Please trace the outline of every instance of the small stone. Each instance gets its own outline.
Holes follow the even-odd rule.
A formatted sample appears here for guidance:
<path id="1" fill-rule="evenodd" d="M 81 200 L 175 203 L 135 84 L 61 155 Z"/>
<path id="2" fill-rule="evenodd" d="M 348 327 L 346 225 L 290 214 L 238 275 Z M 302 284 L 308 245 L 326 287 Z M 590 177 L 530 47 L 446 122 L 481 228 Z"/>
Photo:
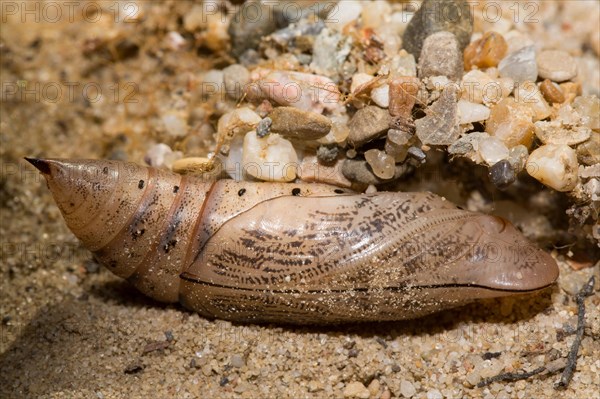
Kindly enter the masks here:
<path id="1" fill-rule="evenodd" d="M 460 124 L 466 124 L 476 122 L 483 121 L 489 118 L 490 114 L 490 109 L 484 105 L 470 102 L 462 99 L 458 101 L 458 109 L 460 117 Z"/>
<path id="2" fill-rule="evenodd" d="M 552 104 L 557 103 L 562 103 L 565 101 L 565 97 L 562 92 L 559 85 L 553 82 L 546 78 L 540 85 L 539 89 L 542 94 L 547 101 Z"/>
<path id="3" fill-rule="evenodd" d="M 390 156 L 384 152 L 377 149 L 372 149 L 365 152 L 365 158 L 371 167 L 375 175 L 380 178 L 385 180 L 390 179 L 394 176 L 395 170 L 395 163 L 394 158 Z"/>
<path id="4" fill-rule="evenodd" d="M 591 139 L 577 146 L 577 155 L 579 162 L 585 165 L 594 165 L 600 163 L 600 133 L 592 132 Z"/>
<path id="5" fill-rule="evenodd" d="M 226 113 L 220 118 L 217 124 L 217 133 L 220 140 L 228 141 L 236 135 L 239 134 L 244 134 L 256 128 L 262 119 L 258 114 L 248 107 L 242 107 Z"/>
<path id="6" fill-rule="evenodd" d="M 446 31 L 441 31 L 432 34 L 425 39 L 419 59 L 419 76 L 421 79 L 435 76 L 445 76 L 454 81 L 460 80 L 464 72 L 463 58 L 459 48 L 459 44 L 454 34 Z"/>
<path id="7" fill-rule="evenodd" d="M 435 102 L 426 110 L 427 116 L 415 121 L 416 133 L 423 144 L 440 145 L 450 145 L 459 138 L 461 132 L 459 124 L 458 106 L 457 106 L 459 90 L 453 84 L 445 87 L 439 99 Z"/>
<path id="8" fill-rule="evenodd" d="M 500 61 L 498 65 L 499 76 L 511 78 L 517 84 L 528 81 L 535 82 L 538 75 L 538 69 L 536 61 L 535 46 L 531 45 L 532 46 L 526 46 L 510 54 Z"/>
<path id="9" fill-rule="evenodd" d="M 490 179 L 493 184 L 500 189 L 504 189 L 511 185 L 516 179 L 515 171 L 510 161 L 505 159 L 498 162 L 491 166 L 489 173 Z"/>
<path id="10" fill-rule="evenodd" d="M 379 391 L 381 387 L 379 380 L 375 379 L 373 379 L 367 388 L 368 388 L 371 397 L 375 397 Z"/>
<path id="11" fill-rule="evenodd" d="M 556 82 L 563 82 L 572 79 L 577 76 L 577 65 L 574 58 L 567 52 L 560 50 L 546 50 L 541 52 L 537 57 L 537 64 L 539 76 L 545 79 L 549 79 Z"/>
<path id="12" fill-rule="evenodd" d="M 394 158 L 395 162 L 403 162 L 406 158 L 408 154 L 409 143 L 413 136 L 412 134 L 401 130 L 394 129 L 390 129 L 388 132 L 386 142 L 384 147 L 387 154 Z"/>
<path id="13" fill-rule="evenodd" d="M 464 50 L 464 60 L 465 70 L 470 71 L 473 67 L 484 68 L 495 67 L 506 54 L 508 47 L 506 41 L 502 35 L 496 32 L 490 31 L 484 34 L 481 38 L 470 43 Z"/>
<path id="14" fill-rule="evenodd" d="M 360 16 L 363 8 L 361 2 L 350 0 L 342 0 L 337 3 L 336 7 L 332 7 L 330 12 L 325 20 L 328 27 L 341 32 L 345 26 L 357 20 Z"/>
<path id="15" fill-rule="evenodd" d="M 168 145 L 163 143 L 158 144 L 154 145 L 149 149 L 145 155 L 144 159 L 145 163 L 152 167 L 161 168 L 165 167 L 167 168 L 171 168 L 174 161 L 183 157 L 183 153 L 179 151 L 173 151 Z"/>
<path id="16" fill-rule="evenodd" d="M 176 137 L 183 137 L 188 133 L 189 127 L 187 123 L 186 116 L 184 112 L 174 111 L 169 111 L 162 115 L 161 116 L 161 121 L 163 122 L 166 132 L 170 135 Z"/>
<path id="17" fill-rule="evenodd" d="M 434 389 L 427 391 L 426 398 L 429 399 L 443 399 L 443 395 L 442 394 L 439 390 L 435 389 Z"/>
<path id="18" fill-rule="evenodd" d="M 408 398 L 409 398 L 413 397 L 416 393 L 416 389 L 413 384 L 409 381 L 403 379 L 400 383 L 400 393 L 403 397 Z"/>
<path id="19" fill-rule="evenodd" d="M 317 150 L 317 159 L 321 162 L 327 164 L 334 162 L 337 158 L 339 153 L 339 147 L 335 146 L 329 146 L 321 145 Z"/>
<path id="20" fill-rule="evenodd" d="M 278 107 L 273 110 L 269 116 L 272 119 L 271 132 L 279 134 L 287 138 L 303 140 L 315 140 L 323 137 L 327 135 L 331 128 L 331 122 L 327 117 L 313 112 L 305 111 L 292 107 Z"/>
<path id="21" fill-rule="evenodd" d="M 515 174 L 517 174 L 521 172 L 525 166 L 529 153 L 527 147 L 522 145 L 518 145 L 510 149 L 508 161 L 510 162 L 514 170 Z"/>
<path id="22" fill-rule="evenodd" d="M 298 176 L 302 181 L 309 182 L 323 183 L 345 188 L 350 188 L 353 183 L 343 175 L 342 170 L 343 161 L 338 161 L 329 165 L 325 165 L 319 162 L 315 155 L 304 156 L 304 157 L 298 170 Z"/>
<path id="23" fill-rule="evenodd" d="M 551 115 L 552 109 L 545 100 L 542 95 L 536 84 L 532 82 L 524 82 L 519 85 L 516 88 L 514 96 L 518 103 L 522 104 L 530 108 L 533 113 L 533 121 L 535 122 L 546 118 Z"/>
<path id="24" fill-rule="evenodd" d="M 385 70 L 380 70 L 380 74 L 384 74 L 389 72 L 393 77 L 416 77 L 417 75 L 416 61 L 414 56 L 406 52 L 403 48 L 399 53 L 395 55 L 381 68 Z"/>
<path id="25" fill-rule="evenodd" d="M 411 146 L 408 150 L 408 154 L 412 156 L 413 158 L 422 163 L 426 162 L 426 154 L 421 149 L 417 147 Z"/>
<path id="26" fill-rule="evenodd" d="M 508 158 L 509 154 L 509 150 L 503 142 L 499 139 L 495 137 L 491 137 L 483 139 L 479 142 L 479 152 L 483 160 L 490 166 L 495 164 L 500 161 Z"/>
<path id="27" fill-rule="evenodd" d="M 469 43 L 473 28 L 473 19 L 470 10 L 469 4 L 463 0 L 452 0 L 446 1 L 424 0 L 419 9 L 413 16 L 406 28 L 403 35 L 402 41 L 404 49 L 418 58 L 420 56 L 424 41 L 432 34 L 442 31 L 447 31 L 453 33 L 457 38 L 459 45 L 459 51 L 462 52 Z"/>
<path id="28" fill-rule="evenodd" d="M 336 30 L 325 28 L 316 37 L 312 46 L 312 59 L 310 65 L 310 69 L 316 73 L 334 77 L 330 74 L 334 74 L 341 70 L 344 63 L 351 50 L 351 40 Z"/>
<path id="29" fill-rule="evenodd" d="M 231 99 L 236 100 L 240 99 L 243 95 L 246 87 L 250 82 L 250 73 L 247 68 L 239 64 L 233 64 L 223 69 L 223 81 L 226 93 Z"/>
<path id="30" fill-rule="evenodd" d="M 277 19 L 274 17 L 272 8 L 258 1 L 251 1 L 240 6 L 238 10 L 233 16 L 229 25 L 228 32 L 231 38 L 232 54 L 237 57 L 241 56 L 247 49 L 253 49 L 258 48 L 262 38 L 273 32 L 278 28 Z"/>
<path id="31" fill-rule="evenodd" d="M 373 88 L 371 91 L 371 98 L 376 105 L 382 108 L 388 108 L 390 100 L 390 96 L 389 91 L 390 90 L 389 83 L 381 86 Z"/>
<path id="32" fill-rule="evenodd" d="M 578 177 L 578 166 L 577 155 L 575 150 L 566 145 L 561 145 L 547 144 L 538 148 L 531 153 L 526 164 L 526 169 L 529 174 L 545 185 L 562 192 L 570 191 L 577 185 Z"/>
<path id="33" fill-rule="evenodd" d="M 385 180 L 378 177 L 373 173 L 373 171 L 367 162 L 363 160 L 346 159 L 342 165 L 342 174 L 350 181 L 367 185 L 377 185 L 389 182 L 395 179 L 397 179 L 403 176 L 407 173 L 413 169 L 405 164 L 399 164 L 395 165 L 395 171 L 392 179 Z"/>
<path id="34" fill-rule="evenodd" d="M 600 130 L 600 99 L 594 95 L 584 96 L 576 97 L 573 102 L 573 107 L 582 118 L 582 125 L 589 127 L 591 129 L 598 131 Z"/>
<path id="35" fill-rule="evenodd" d="M 256 127 L 257 136 L 261 138 L 265 136 L 270 133 L 270 130 L 273 122 L 271 118 L 269 117 L 265 117 L 260 121 Z"/>
<path id="36" fill-rule="evenodd" d="M 395 117 L 402 117 L 406 119 L 412 119 L 412 110 L 415 104 L 420 85 L 420 81 L 415 77 L 410 77 L 397 77 L 391 80 L 389 84 L 389 114 Z"/>
<path id="37" fill-rule="evenodd" d="M 259 138 L 254 131 L 250 131 L 244 137 L 242 157 L 242 164 L 244 172 L 256 179 L 265 181 L 284 182 L 289 182 L 295 179 L 298 163 L 298 158 L 294 148 L 290 142 L 279 135 L 273 133 L 263 138 Z"/>
<path id="38" fill-rule="evenodd" d="M 507 78 L 495 80 L 485 73 L 479 70 L 472 70 L 464 75 L 461 82 L 462 95 L 462 99 L 475 103 L 494 104 L 509 96 L 513 89 L 514 82 Z"/>
<path id="39" fill-rule="evenodd" d="M 582 88 L 581 83 L 568 81 L 569 82 L 560 83 L 559 85 L 565 97 L 565 102 L 569 103 L 573 101 L 576 97 L 582 95 Z"/>
<path id="40" fill-rule="evenodd" d="M 563 124 L 557 121 L 539 121 L 535 123 L 535 133 L 542 143 L 547 144 L 565 144 L 570 146 L 585 142 L 587 140 L 591 137 L 592 131 L 588 127 L 582 126 L 578 126 L 564 127 Z"/>
<path id="41" fill-rule="evenodd" d="M 369 390 L 360 382 L 355 381 L 350 383 L 344 388 L 343 392 L 343 396 L 347 398 L 353 398 L 368 399 L 370 395 Z"/>
<path id="42" fill-rule="evenodd" d="M 311 380 L 307 385 L 309 393 L 310 392 L 317 392 L 323 390 L 323 386 L 320 381 L 315 380 Z"/>
<path id="43" fill-rule="evenodd" d="M 479 152 L 479 145 L 480 141 L 486 138 L 490 137 L 488 133 L 473 132 L 463 136 L 448 147 L 448 153 L 452 155 L 458 156 L 462 156 L 467 158 L 478 164 L 484 161 L 483 160 Z"/>
<path id="44" fill-rule="evenodd" d="M 382 136 L 386 133 L 389 128 L 391 121 L 391 117 L 387 110 L 374 106 L 367 106 L 357 111 L 348 124 L 349 130 L 348 142 L 355 147 L 359 147 L 366 143 Z"/>
<path id="45" fill-rule="evenodd" d="M 235 354 L 231 357 L 230 362 L 231 366 L 236 368 L 240 368 L 246 365 L 244 364 L 246 363 L 242 355 L 236 354 Z"/>
<path id="46" fill-rule="evenodd" d="M 506 146 L 510 148 L 520 144 L 524 145 L 528 148 L 532 145 L 535 132 L 535 127 L 532 122 L 533 116 L 533 112 L 530 107 L 516 102 L 515 98 L 509 97 L 501 101 L 491 109 L 490 117 L 486 121 L 486 132 L 502 140 Z"/>

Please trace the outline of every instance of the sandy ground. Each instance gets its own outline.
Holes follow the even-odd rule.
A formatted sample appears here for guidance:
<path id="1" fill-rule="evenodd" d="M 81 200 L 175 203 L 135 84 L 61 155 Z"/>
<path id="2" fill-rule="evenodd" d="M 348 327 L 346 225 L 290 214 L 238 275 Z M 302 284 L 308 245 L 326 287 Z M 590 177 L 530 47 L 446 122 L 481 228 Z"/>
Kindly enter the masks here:
<path id="1" fill-rule="evenodd" d="M 127 284 L 96 265 L 66 227 L 41 177 L 21 157 L 27 156 L 118 158 L 141 162 L 146 141 L 168 141 L 164 132 L 153 126 L 156 109 L 187 88 L 196 75 L 208 65 L 207 56 L 198 51 L 165 52 L 161 41 L 166 31 L 176 28 L 185 7 L 172 2 L 147 6 L 144 24 L 117 27 L 112 17 L 91 24 L 80 18 L 72 22 L 24 22 L 19 18 L 10 18 L 2 27 L 0 46 L 2 73 L 0 152 L 2 159 L 0 193 L 2 262 L 0 269 L 0 398 L 169 398 L 173 397 L 312 398 L 343 397 L 355 381 L 369 388 L 362 397 L 466 398 L 600 398 L 600 293 L 587 298 L 588 322 L 573 380 L 565 392 L 553 388 L 560 375 L 539 375 L 521 382 L 496 382 L 485 388 L 472 387 L 483 378 L 506 372 L 529 371 L 567 354 L 575 336 L 568 333 L 576 324 L 576 305 L 572 295 L 593 273 L 600 282 L 599 266 L 576 271 L 562 262 L 559 284 L 535 296 L 486 301 L 415 321 L 325 328 L 243 325 L 207 320 L 178 306 L 166 306 L 146 299 Z M 85 87 L 102 91 L 102 100 L 92 101 Z M 17 88 L 28 83 L 28 93 Z M 128 102 L 130 93 L 137 102 Z"/>

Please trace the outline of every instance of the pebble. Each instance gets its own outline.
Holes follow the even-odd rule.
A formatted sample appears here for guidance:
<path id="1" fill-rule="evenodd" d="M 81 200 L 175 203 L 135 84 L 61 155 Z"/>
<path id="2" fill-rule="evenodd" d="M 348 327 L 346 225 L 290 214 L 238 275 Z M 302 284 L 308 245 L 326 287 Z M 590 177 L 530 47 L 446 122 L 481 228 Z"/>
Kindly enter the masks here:
<path id="1" fill-rule="evenodd" d="M 459 124 L 458 108 L 457 104 L 459 91 L 455 85 L 450 85 L 445 87 L 439 99 L 435 102 L 426 110 L 427 116 L 415 121 L 416 130 L 416 134 L 423 144 L 440 145 L 450 145 L 459 138 L 461 132 Z"/>
<path id="2" fill-rule="evenodd" d="M 590 95 L 588 96 L 580 96 L 575 98 L 573 102 L 573 107 L 582 118 L 582 125 L 589 127 L 591 129 L 598 131 L 600 130 L 600 98 L 595 95 Z"/>
<path id="3" fill-rule="evenodd" d="M 412 110 L 415 104 L 420 85 L 420 80 L 415 77 L 408 77 L 397 77 L 391 80 L 389 84 L 389 114 L 395 117 L 401 117 L 405 119 L 412 119 Z"/>
<path id="4" fill-rule="evenodd" d="M 517 101 L 518 102 L 530 108 L 533 112 L 533 122 L 547 118 L 552 113 L 552 109 L 548 104 L 544 98 L 536 84 L 532 82 L 524 82 L 516 87 L 514 96 Z"/>
<path id="5" fill-rule="evenodd" d="M 161 115 L 161 121 L 163 122 L 166 132 L 170 135 L 176 137 L 181 137 L 185 136 L 188 132 L 189 128 L 186 118 L 186 114 L 183 112 L 173 110 Z"/>
<path id="6" fill-rule="evenodd" d="M 390 129 L 388 132 L 386 142 L 384 147 L 386 153 L 394 158 L 395 162 L 403 162 L 408 154 L 409 142 L 413 136 L 411 133 L 400 130 L 394 129 Z"/>
<path id="7" fill-rule="evenodd" d="M 261 121 L 262 119 L 258 114 L 248 107 L 240 107 L 221 116 L 217 124 L 217 133 L 220 139 L 224 140 L 228 140 L 239 134 L 244 134 L 251 130 L 255 129 Z"/>
<path id="8" fill-rule="evenodd" d="M 375 397 L 379 391 L 381 387 L 381 385 L 378 379 L 373 379 L 367 388 L 368 388 L 371 397 Z"/>
<path id="9" fill-rule="evenodd" d="M 582 143 L 591 137 L 592 131 L 588 127 L 582 126 L 563 126 L 563 124 L 557 121 L 539 121 L 535 123 L 535 131 L 536 135 L 541 142 L 545 144 L 565 144 L 570 146 Z"/>
<path id="10" fill-rule="evenodd" d="M 540 85 L 539 89 L 542 94 L 547 101 L 552 104 L 557 103 L 562 103 L 565 101 L 565 97 L 562 92 L 560 86 L 548 79 L 545 79 Z"/>
<path id="11" fill-rule="evenodd" d="M 499 62 L 498 67 L 499 76 L 511 78 L 514 82 L 519 84 L 528 81 L 535 82 L 538 75 L 538 69 L 536 59 L 535 46 L 532 45 L 526 46 L 508 55 Z"/>
<path id="12" fill-rule="evenodd" d="M 303 157 L 300 167 L 297 172 L 300 179 L 306 182 L 312 182 L 328 184 L 345 188 L 351 188 L 352 182 L 346 178 L 342 172 L 343 161 L 338 161 L 334 164 L 329 165 L 325 165 L 319 162 L 317 157 L 313 155 L 308 155 Z"/>
<path id="13" fill-rule="evenodd" d="M 144 156 L 144 160 L 147 165 L 154 167 L 159 168 L 163 167 L 170 168 L 175 160 L 182 158 L 183 153 L 179 151 L 173 151 L 168 145 L 163 143 L 159 143 L 151 146 Z"/>
<path id="14" fill-rule="evenodd" d="M 509 154 L 509 150 L 506 146 L 503 141 L 495 137 L 489 137 L 482 139 L 479 143 L 479 152 L 482 158 L 487 164 L 491 166 L 502 160 L 508 158 Z"/>
<path id="15" fill-rule="evenodd" d="M 442 31 L 449 31 L 455 35 L 459 44 L 459 49 L 461 53 L 469 43 L 473 28 L 473 21 L 469 4 L 463 0 L 450 0 L 442 2 L 434 0 L 426 0 L 421 3 L 419 10 L 415 13 L 404 31 L 402 39 L 404 49 L 418 58 L 420 56 L 424 41 L 429 36 L 434 33 Z"/>
<path id="16" fill-rule="evenodd" d="M 239 354 L 235 354 L 231 356 L 230 363 L 232 367 L 239 368 L 243 367 L 246 363 L 243 356 Z"/>
<path id="17" fill-rule="evenodd" d="M 391 121 L 391 117 L 387 110 L 374 106 L 367 106 L 357 111 L 348 124 L 349 129 L 348 142 L 355 147 L 359 147 L 368 142 L 384 135 L 389 128 Z"/>
<path id="18" fill-rule="evenodd" d="M 418 70 L 420 79 L 436 76 L 445 76 L 454 81 L 460 80 L 463 74 L 464 69 L 463 58 L 457 38 L 453 33 L 445 31 L 441 31 L 432 34 L 425 39 L 419 59 Z"/>
<path id="19" fill-rule="evenodd" d="M 382 108 L 389 108 L 390 96 L 389 92 L 390 88 L 389 83 L 381 86 L 373 88 L 371 91 L 371 98 L 374 103 L 378 106 Z"/>
<path id="20" fill-rule="evenodd" d="M 567 81 L 569 82 L 560 83 L 559 85 L 565 97 L 565 102 L 571 103 L 576 97 L 582 95 L 582 87 L 579 82 L 575 82 Z"/>
<path id="21" fill-rule="evenodd" d="M 429 399 L 443 399 L 443 395 L 442 394 L 439 390 L 435 389 L 434 389 L 427 391 L 426 398 Z"/>
<path id="22" fill-rule="evenodd" d="M 464 62 L 465 70 L 470 71 L 473 67 L 484 68 L 495 67 L 506 54 L 508 47 L 505 38 L 499 33 L 491 31 L 485 33 L 481 38 L 470 43 L 464 50 Z"/>
<path id="23" fill-rule="evenodd" d="M 416 394 L 416 389 L 412 383 L 410 381 L 406 380 L 402 380 L 400 383 L 400 393 L 403 397 L 407 398 L 411 398 L 412 397 Z"/>
<path id="24" fill-rule="evenodd" d="M 321 162 L 327 164 L 334 162 L 337 158 L 339 154 L 339 147 L 335 146 L 331 146 L 321 145 L 317 150 L 317 159 Z"/>
<path id="25" fill-rule="evenodd" d="M 569 294 L 573 296 L 577 295 L 585 284 L 586 284 L 593 275 L 596 275 L 596 288 L 598 284 L 598 268 L 591 268 L 583 269 L 577 272 L 573 272 L 560 275 L 558 282 L 559 287 L 564 291 Z"/>
<path id="26" fill-rule="evenodd" d="M 577 185 L 578 177 L 578 163 L 576 151 L 566 145 L 561 145 L 547 144 L 538 148 L 531 153 L 527 161 L 526 169 L 529 174 L 545 185 L 562 192 L 571 191 Z"/>
<path id="27" fill-rule="evenodd" d="M 286 182 L 292 181 L 296 178 L 296 174 L 298 163 L 298 158 L 293 146 L 289 141 L 277 134 L 270 134 L 263 138 L 259 138 L 254 131 L 250 131 L 245 135 L 243 143 L 242 164 L 245 173 L 255 178 L 263 181 Z"/>
<path id="28" fill-rule="evenodd" d="M 386 180 L 380 178 L 375 175 L 367 162 L 363 160 L 347 159 L 343 161 L 341 170 L 345 178 L 353 182 L 369 185 L 378 185 L 400 178 L 412 169 L 409 165 L 402 164 L 395 165 L 394 175 L 392 179 Z"/>
<path id="29" fill-rule="evenodd" d="M 516 102 L 515 98 L 509 97 L 501 101 L 492 108 L 490 115 L 486 122 L 486 132 L 500 139 L 510 148 L 520 144 L 524 145 L 528 148 L 532 145 L 535 132 L 535 127 L 532 121 L 533 117 L 533 111 L 528 107 L 522 104 Z"/>
<path id="30" fill-rule="evenodd" d="M 351 398 L 368 399 L 370 394 L 369 390 L 360 382 L 355 381 L 350 383 L 343 389 L 343 396 L 347 398 Z"/>
<path id="31" fill-rule="evenodd" d="M 537 64 L 539 76 L 544 79 L 548 79 L 557 82 L 563 82 L 572 79 L 577 76 L 577 65 L 575 59 L 570 54 L 565 51 L 559 50 L 546 50 L 539 53 L 537 57 Z"/>
<path id="32" fill-rule="evenodd" d="M 251 79 L 254 83 L 250 85 L 247 91 L 249 99 L 256 99 L 264 97 L 282 106 L 292 106 L 307 111 L 315 112 L 321 114 L 325 110 L 333 112 L 341 108 L 340 99 L 341 94 L 336 84 L 328 77 L 301 72 L 272 70 L 261 68 L 257 68 L 251 72 Z"/>
<path id="33" fill-rule="evenodd" d="M 326 117 L 318 113 L 306 111 L 293 107 L 277 107 L 268 115 L 272 119 L 271 132 L 279 134 L 287 138 L 303 140 L 315 140 L 323 137 L 327 135 L 331 129 L 332 125 L 330 120 Z"/>
<path id="34" fill-rule="evenodd" d="M 512 166 L 516 174 L 521 172 L 525 166 L 529 153 L 528 148 L 522 145 L 518 145 L 510 149 L 509 155 L 508 159 Z"/>
<path id="35" fill-rule="evenodd" d="M 231 40 L 231 51 L 234 56 L 239 57 L 248 49 L 254 49 L 258 48 L 262 38 L 275 31 L 278 27 L 276 17 L 274 19 L 273 8 L 258 1 L 252 1 L 240 6 L 231 19 L 228 31 Z"/>
<path id="36" fill-rule="evenodd" d="M 466 124 L 476 122 L 483 121 L 489 118 L 490 114 L 490 108 L 484 105 L 471 102 L 460 99 L 458 102 L 458 110 L 460 117 L 460 124 Z"/>
<path id="37" fill-rule="evenodd" d="M 600 133 L 592 132 L 591 139 L 577 146 L 577 156 L 580 163 L 587 165 L 594 165 L 600 163 Z"/>
<path id="38" fill-rule="evenodd" d="M 256 128 L 257 136 L 261 138 L 265 136 L 270 133 L 271 127 L 273 122 L 271 118 L 269 117 L 264 117 L 258 124 Z"/>
<path id="39" fill-rule="evenodd" d="M 469 159 L 478 164 L 483 162 L 479 152 L 479 142 L 484 139 L 490 137 L 488 133 L 473 132 L 465 135 L 448 147 L 448 153 L 452 155 L 460 156 L 465 157 Z"/>
<path id="40" fill-rule="evenodd" d="M 331 7 L 331 10 L 325 19 L 327 26 L 338 31 L 342 31 L 345 26 L 357 20 L 360 16 L 363 9 L 361 2 L 352 0 L 342 0 L 337 3 L 335 7 Z"/>
<path id="41" fill-rule="evenodd" d="M 310 65 L 311 70 L 318 74 L 330 75 L 339 72 L 352 48 L 352 41 L 347 37 L 332 29 L 323 29 L 315 39 L 312 48 L 312 59 Z"/>
<path id="42" fill-rule="evenodd" d="M 394 157 L 390 156 L 384 152 L 377 149 L 371 149 L 366 151 L 364 155 L 366 160 L 370 166 L 376 176 L 380 178 L 385 180 L 390 179 L 394 176 L 395 170 L 395 162 Z"/>
<path id="43" fill-rule="evenodd" d="M 496 80 L 492 78 L 484 72 L 479 70 L 472 70 L 464 75 L 461 81 L 461 87 L 463 92 L 462 99 L 475 103 L 494 104 L 509 96 L 513 89 L 514 83 L 511 79 L 505 78 Z"/>
<path id="44" fill-rule="evenodd" d="M 394 77 L 398 76 L 411 77 L 417 77 L 417 69 L 415 57 L 411 54 L 402 49 L 399 53 L 395 55 L 386 63 L 382 67 L 384 70 L 379 71 L 382 75 L 388 72 Z"/>
<path id="45" fill-rule="evenodd" d="M 223 69 L 223 81 L 226 93 L 231 99 L 236 100 L 240 99 L 244 93 L 246 87 L 250 82 L 250 73 L 247 68 L 239 64 L 233 64 Z"/>
<path id="46" fill-rule="evenodd" d="M 504 189 L 511 185 L 516 179 L 516 174 L 513 166 L 511 162 L 507 159 L 503 159 L 491 166 L 489 170 L 490 181 L 497 187 L 501 189 Z"/>

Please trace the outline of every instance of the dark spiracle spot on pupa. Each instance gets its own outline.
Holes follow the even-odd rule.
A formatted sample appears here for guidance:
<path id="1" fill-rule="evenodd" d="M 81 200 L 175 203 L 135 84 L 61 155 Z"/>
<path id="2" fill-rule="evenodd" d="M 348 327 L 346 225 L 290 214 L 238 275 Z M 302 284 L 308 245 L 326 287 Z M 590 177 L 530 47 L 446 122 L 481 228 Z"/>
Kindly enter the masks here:
<path id="1" fill-rule="evenodd" d="M 103 171 L 103 174 L 107 175 L 108 173 L 108 167 L 104 167 L 102 173 Z"/>
<path id="2" fill-rule="evenodd" d="M 144 185 L 144 180 L 139 180 L 138 187 L 138 189 L 143 189 Z"/>
<path id="3" fill-rule="evenodd" d="M 238 196 L 240 196 L 240 197 L 244 195 L 246 191 L 246 189 L 244 188 L 240 189 L 238 192 Z"/>
<path id="4" fill-rule="evenodd" d="M 179 189 L 179 186 L 174 186 L 173 189 L 173 193 L 177 193 Z"/>
<path id="5" fill-rule="evenodd" d="M 339 194 L 343 194 L 344 192 L 344 191 L 340 189 L 336 189 L 335 188 L 334 193 Z"/>
<path id="6" fill-rule="evenodd" d="M 292 191 L 292 195 L 295 196 L 296 196 L 300 195 L 301 191 L 300 188 L 294 188 Z"/>

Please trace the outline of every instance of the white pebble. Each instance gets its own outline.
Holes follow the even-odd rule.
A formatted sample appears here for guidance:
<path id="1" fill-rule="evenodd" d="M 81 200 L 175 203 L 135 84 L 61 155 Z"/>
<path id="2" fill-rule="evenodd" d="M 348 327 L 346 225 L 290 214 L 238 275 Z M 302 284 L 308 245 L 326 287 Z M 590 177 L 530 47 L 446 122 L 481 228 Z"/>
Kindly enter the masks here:
<path id="1" fill-rule="evenodd" d="M 182 137 L 186 135 L 188 131 L 188 126 L 183 112 L 173 111 L 168 111 L 160 117 L 162 121 L 168 134 L 177 137 Z"/>
<path id="2" fill-rule="evenodd" d="M 365 158 L 371 167 L 373 171 L 376 176 L 382 179 L 390 179 L 394 176 L 395 170 L 395 162 L 394 157 L 390 156 L 384 152 L 377 149 L 372 149 L 365 152 Z"/>
<path id="3" fill-rule="evenodd" d="M 237 134 L 244 134 L 251 130 L 255 129 L 262 118 L 258 114 L 248 107 L 241 107 L 227 113 L 220 117 L 217 126 L 217 131 L 219 136 L 228 137 L 232 137 Z"/>
<path id="4" fill-rule="evenodd" d="M 350 89 L 352 93 L 356 92 L 357 89 L 361 86 L 369 82 L 374 79 L 374 76 L 373 76 L 369 74 L 359 72 L 353 75 L 351 84 Z"/>
<path id="5" fill-rule="evenodd" d="M 460 124 L 464 124 L 476 122 L 485 120 L 489 118 L 490 114 L 490 109 L 486 106 L 479 104 L 463 100 L 459 100 L 458 104 L 458 108 L 460 117 Z"/>
<path id="6" fill-rule="evenodd" d="M 546 118 L 551 115 L 552 109 L 544 98 L 536 84 L 532 82 L 524 82 L 516 87 L 515 94 L 515 98 L 517 102 L 530 108 L 533 112 L 534 117 L 533 120 L 535 122 Z"/>
<path id="7" fill-rule="evenodd" d="M 372 89 L 371 94 L 371 98 L 375 104 L 382 108 L 388 108 L 389 104 L 389 86 L 390 85 L 386 84 L 379 87 Z"/>
<path id="8" fill-rule="evenodd" d="M 182 158 L 182 153 L 179 151 L 173 151 L 168 145 L 163 143 L 159 143 L 152 146 L 147 152 L 143 160 L 150 166 L 159 168 L 164 167 L 170 168 L 175 160 Z"/>
<path id="9" fill-rule="evenodd" d="M 574 58 L 570 54 L 565 51 L 559 50 L 547 50 L 541 52 L 537 57 L 537 64 L 540 78 L 549 79 L 556 82 L 562 82 L 573 79 L 577 74 L 577 65 Z"/>
<path id="10" fill-rule="evenodd" d="M 479 152 L 484 161 L 490 166 L 504 159 L 508 158 L 509 154 L 509 150 L 503 142 L 499 139 L 495 137 L 490 137 L 482 139 L 479 143 Z"/>
<path id="11" fill-rule="evenodd" d="M 428 391 L 426 396 L 427 398 L 428 399 L 443 399 L 443 396 L 440 391 L 436 389 L 433 389 Z"/>
<path id="12" fill-rule="evenodd" d="M 400 383 L 400 392 L 402 396 L 406 398 L 410 398 L 414 396 L 416 393 L 416 389 L 413 384 L 409 381 L 403 379 Z"/>
<path id="13" fill-rule="evenodd" d="M 532 152 L 527 160 L 526 169 L 528 173 L 542 183 L 558 191 L 571 191 L 577 184 L 578 163 L 576 151 L 566 145 L 558 145 L 548 144 L 540 147 Z"/>
<path id="14" fill-rule="evenodd" d="M 351 382 L 344 388 L 343 392 L 343 396 L 347 398 L 353 398 L 368 399 L 370 395 L 369 390 L 360 382 L 354 381 L 356 382 Z"/>
<path id="15" fill-rule="evenodd" d="M 362 6 L 360 1 L 350 0 L 342 0 L 338 2 L 336 7 L 332 7 L 330 12 L 325 20 L 327 25 L 332 28 L 340 31 L 348 24 L 354 21 L 360 17 L 362 10 Z"/>
<path id="16" fill-rule="evenodd" d="M 508 77 L 519 83 L 527 81 L 536 81 L 538 74 L 538 70 L 536 60 L 535 46 L 531 45 L 522 48 L 515 52 L 507 55 L 498 65 L 498 70 L 501 77 Z"/>
<path id="17" fill-rule="evenodd" d="M 257 179 L 265 181 L 288 182 L 295 180 L 298 164 L 298 157 L 290 141 L 283 138 L 277 134 L 270 134 L 263 138 L 259 138 L 254 131 L 249 131 L 244 138 L 242 160 L 244 172 Z"/>

